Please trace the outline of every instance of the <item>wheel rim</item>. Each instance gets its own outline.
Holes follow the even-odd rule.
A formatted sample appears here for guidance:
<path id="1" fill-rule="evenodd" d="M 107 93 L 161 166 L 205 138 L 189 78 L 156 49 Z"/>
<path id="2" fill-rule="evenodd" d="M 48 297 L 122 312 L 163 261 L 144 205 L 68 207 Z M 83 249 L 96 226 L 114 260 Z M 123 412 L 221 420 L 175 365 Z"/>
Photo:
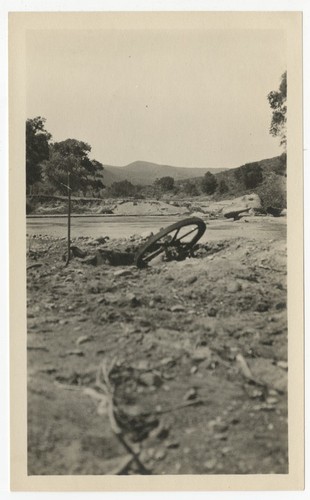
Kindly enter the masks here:
<path id="1" fill-rule="evenodd" d="M 206 227 L 204 223 L 201 219 L 192 219 L 190 220 L 180 221 L 180 222 L 168 227 L 166 230 L 162 230 L 149 241 L 139 253 L 136 262 L 139 267 L 145 267 L 153 260 L 162 254 L 165 254 L 167 260 L 171 260 L 174 258 L 177 260 L 182 260 L 186 254 L 200 238 L 204 232 Z"/>

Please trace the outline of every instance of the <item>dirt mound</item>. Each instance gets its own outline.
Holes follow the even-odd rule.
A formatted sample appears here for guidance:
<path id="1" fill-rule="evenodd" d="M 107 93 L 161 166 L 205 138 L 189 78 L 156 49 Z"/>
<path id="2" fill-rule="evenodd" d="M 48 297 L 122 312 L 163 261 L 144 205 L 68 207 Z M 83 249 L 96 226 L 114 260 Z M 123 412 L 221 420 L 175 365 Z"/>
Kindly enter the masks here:
<path id="1" fill-rule="evenodd" d="M 144 215 L 142 216 L 153 215 L 155 216 L 160 215 L 173 215 L 184 214 L 189 213 L 188 209 L 184 207 L 178 207 L 159 201 L 129 201 L 117 205 L 112 212 L 116 215 Z"/>

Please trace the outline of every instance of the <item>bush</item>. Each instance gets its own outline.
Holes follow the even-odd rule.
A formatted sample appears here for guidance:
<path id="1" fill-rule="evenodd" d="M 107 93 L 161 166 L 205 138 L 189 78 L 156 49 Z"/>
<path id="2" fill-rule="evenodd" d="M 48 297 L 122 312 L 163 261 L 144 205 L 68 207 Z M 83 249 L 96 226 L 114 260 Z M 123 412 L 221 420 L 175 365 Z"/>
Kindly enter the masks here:
<path id="1" fill-rule="evenodd" d="M 272 174 L 262 185 L 257 192 L 261 200 L 262 207 L 265 211 L 270 207 L 281 210 L 286 208 L 287 204 L 286 195 L 286 185 L 285 178 Z"/>
<path id="2" fill-rule="evenodd" d="M 167 176 L 156 180 L 154 184 L 159 187 L 160 187 L 161 190 L 165 191 L 169 191 L 173 189 L 174 185 L 174 178 L 169 176 Z"/>
<path id="3" fill-rule="evenodd" d="M 252 189 L 253 188 L 257 187 L 263 180 L 263 174 L 262 169 L 260 165 L 256 163 L 250 163 L 240 167 L 241 178 L 246 188 Z"/>
<path id="4" fill-rule="evenodd" d="M 184 184 L 183 189 L 183 190 L 186 195 L 194 197 L 199 195 L 199 193 L 197 187 L 194 182 L 188 181 Z"/>
<path id="5" fill-rule="evenodd" d="M 203 192 L 210 195 L 214 193 L 217 187 L 217 181 L 215 175 L 209 172 L 207 172 L 204 176 L 201 183 L 201 188 Z"/>
<path id="6" fill-rule="evenodd" d="M 136 192 L 135 187 L 132 183 L 127 180 L 116 182 L 115 182 L 110 186 L 109 190 L 112 197 L 119 197 L 134 196 L 135 192 Z"/>
<path id="7" fill-rule="evenodd" d="M 224 194 L 224 193 L 228 192 L 229 189 L 227 184 L 224 179 L 221 179 L 218 186 L 218 190 L 220 194 Z"/>

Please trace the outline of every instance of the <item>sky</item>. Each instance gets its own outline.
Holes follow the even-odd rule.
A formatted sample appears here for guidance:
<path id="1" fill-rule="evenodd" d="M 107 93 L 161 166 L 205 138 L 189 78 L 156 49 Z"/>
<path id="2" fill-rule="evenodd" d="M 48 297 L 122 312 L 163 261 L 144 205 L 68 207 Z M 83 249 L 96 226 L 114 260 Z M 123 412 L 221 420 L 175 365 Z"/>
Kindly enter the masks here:
<path id="1" fill-rule="evenodd" d="M 63 30 L 31 30 L 27 32 L 26 49 L 26 72 L 27 118 L 46 117 L 46 127 L 56 142 L 70 138 L 86 141 L 92 148 L 90 156 L 104 164 L 122 166 L 137 160 L 184 167 L 229 168 L 281 154 L 280 142 L 269 134 L 271 111 L 267 99 L 268 92 L 278 89 L 282 73 L 286 70 L 285 32 L 279 30 L 246 29 L 145 30 L 141 29 Z"/>

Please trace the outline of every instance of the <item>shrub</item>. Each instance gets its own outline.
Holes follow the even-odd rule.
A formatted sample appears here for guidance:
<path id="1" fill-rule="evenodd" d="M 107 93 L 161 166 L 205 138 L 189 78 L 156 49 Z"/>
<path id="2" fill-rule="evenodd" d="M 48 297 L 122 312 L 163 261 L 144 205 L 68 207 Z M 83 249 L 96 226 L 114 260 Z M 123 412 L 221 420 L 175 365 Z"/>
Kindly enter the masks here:
<path id="1" fill-rule="evenodd" d="M 263 174 L 262 169 L 260 165 L 256 163 L 250 163 L 240 167 L 241 178 L 246 188 L 250 188 L 251 189 L 257 187 L 263 180 Z"/>
<path id="2" fill-rule="evenodd" d="M 262 185 L 257 192 L 261 200 L 263 210 L 267 210 L 270 206 L 277 209 L 282 209 L 286 208 L 287 204 L 286 195 L 286 187 L 285 178 L 272 174 L 266 180 Z"/>
<path id="3" fill-rule="evenodd" d="M 220 194 L 224 194 L 224 193 L 228 192 L 229 189 L 227 184 L 224 179 L 221 179 L 218 186 L 218 190 Z"/>
<path id="4" fill-rule="evenodd" d="M 204 176 L 201 183 L 201 190 L 207 194 L 211 194 L 210 195 L 214 193 L 217 187 L 217 181 L 215 175 L 209 172 L 207 172 Z"/>
<path id="5" fill-rule="evenodd" d="M 169 191 L 173 189 L 174 187 L 174 178 L 169 176 L 167 176 L 156 180 L 154 184 L 159 187 L 160 187 L 161 190 L 165 191 Z"/>

